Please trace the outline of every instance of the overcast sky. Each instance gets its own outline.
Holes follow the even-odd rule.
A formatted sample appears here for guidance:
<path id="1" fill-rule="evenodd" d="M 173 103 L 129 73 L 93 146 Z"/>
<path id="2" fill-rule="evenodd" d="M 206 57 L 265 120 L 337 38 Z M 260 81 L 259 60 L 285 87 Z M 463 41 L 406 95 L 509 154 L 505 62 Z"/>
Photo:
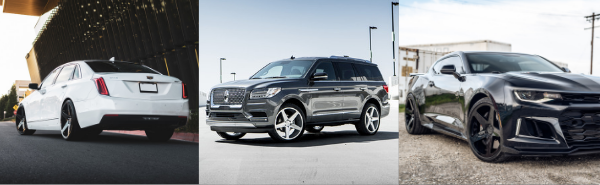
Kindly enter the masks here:
<path id="1" fill-rule="evenodd" d="M 247 78 L 267 63 L 291 56 L 314 56 L 347 55 L 360 58 L 369 59 L 367 26 L 376 26 L 380 28 L 373 31 L 373 52 L 374 62 L 378 63 L 386 78 L 392 74 L 390 0 L 331 0 L 327 1 L 301 0 L 278 1 L 272 0 L 231 1 L 200 0 L 200 46 L 199 57 L 202 64 L 200 70 L 201 77 L 200 91 L 208 92 L 211 87 L 219 83 L 219 57 L 228 58 L 223 64 L 223 81 L 229 81 L 233 79 L 231 72 L 237 72 L 237 79 Z M 517 0 L 401 0 L 395 19 L 397 28 L 397 45 L 423 44 L 480 40 L 488 39 L 512 44 L 512 51 L 540 55 L 552 60 L 567 63 L 573 72 L 589 74 L 591 30 L 584 30 L 592 25 L 583 17 L 594 12 L 600 13 L 600 1 L 586 0 L 533 0 L 529 1 Z M 600 74 L 600 62 L 594 66 L 596 75 Z M 596 47 L 596 62 L 600 57 L 600 47 Z"/>
<path id="2" fill-rule="evenodd" d="M 0 95 L 8 92 L 16 80 L 30 80 L 30 77 L 25 57 L 32 47 L 32 43 L 35 38 L 34 27 L 39 17 L 2 13 L 0 13 Z M 4 8 L 0 5 L 0 12 Z"/>

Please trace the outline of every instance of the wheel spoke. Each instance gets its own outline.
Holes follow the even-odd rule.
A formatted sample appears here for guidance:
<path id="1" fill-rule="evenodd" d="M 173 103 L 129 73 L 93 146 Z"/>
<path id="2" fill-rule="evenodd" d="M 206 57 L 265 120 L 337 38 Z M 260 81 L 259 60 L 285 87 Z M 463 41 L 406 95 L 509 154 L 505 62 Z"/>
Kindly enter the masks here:
<path id="1" fill-rule="evenodd" d="M 292 128 L 297 130 L 301 130 L 301 127 L 293 123 L 289 125 L 291 126 L 289 127 L 293 127 Z"/>
<path id="2" fill-rule="evenodd" d="M 285 114 L 285 110 L 283 110 L 279 112 L 281 113 L 284 120 L 285 121 L 289 120 L 288 119 L 288 117 L 286 113 Z"/>
<path id="3" fill-rule="evenodd" d="M 295 119 L 299 114 L 299 112 L 295 112 L 292 116 L 289 117 L 289 120 L 293 120 L 291 121 L 295 120 Z"/>
<path id="4" fill-rule="evenodd" d="M 62 114 L 63 118 L 67 119 L 71 117 L 70 116 L 64 112 L 62 112 Z"/>
<path id="5" fill-rule="evenodd" d="M 281 122 L 283 123 L 279 123 L 275 125 L 275 128 L 281 128 L 286 126 L 285 123 L 286 122 Z"/>
<path id="6" fill-rule="evenodd" d="M 67 121 L 63 127 L 61 131 L 62 131 L 64 134 L 65 130 L 67 130 L 70 125 L 69 121 Z"/>
<path id="7" fill-rule="evenodd" d="M 21 129 L 24 123 L 24 122 L 25 121 L 21 120 L 18 125 L 17 128 L 20 129 Z"/>
<path id="8" fill-rule="evenodd" d="M 375 110 L 374 108 L 370 108 L 371 111 L 369 115 L 369 118 L 372 118 L 373 116 L 373 112 L 374 114 Z"/>
<path id="9" fill-rule="evenodd" d="M 289 125 L 288 127 L 287 125 L 285 128 L 285 139 L 289 139 L 290 129 Z"/>
<path id="10" fill-rule="evenodd" d="M 484 116 L 481 116 L 476 110 L 474 113 L 474 116 L 479 123 L 480 124 L 487 124 L 487 122 L 485 118 L 482 117 Z"/>
<path id="11" fill-rule="evenodd" d="M 488 155 L 492 153 L 493 141 L 493 137 L 491 137 L 485 144 L 486 149 L 486 153 L 484 154 Z"/>
<path id="12" fill-rule="evenodd" d="M 495 112 L 493 108 L 491 107 L 490 106 L 490 110 L 488 114 L 488 118 L 487 123 L 491 125 L 493 125 L 495 116 Z"/>
<path id="13" fill-rule="evenodd" d="M 408 123 L 407 126 L 408 124 L 409 129 L 413 127 L 414 121 L 414 117 L 411 117 L 411 118 Z"/>
<path id="14" fill-rule="evenodd" d="M 475 135 L 471 137 L 472 144 L 473 143 L 474 143 L 483 139 L 484 138 L 486 138 L 484 131 L 481 131 L 479 132 Z"/>

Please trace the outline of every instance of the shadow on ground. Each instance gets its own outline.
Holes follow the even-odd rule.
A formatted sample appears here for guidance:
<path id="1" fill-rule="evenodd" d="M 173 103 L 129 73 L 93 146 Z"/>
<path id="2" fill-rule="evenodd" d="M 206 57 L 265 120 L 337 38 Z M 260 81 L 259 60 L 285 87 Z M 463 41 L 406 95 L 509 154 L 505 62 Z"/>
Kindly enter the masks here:
<path id="1" fill-rule="evenodd" d="M 374 135 L 363 136 L 359 134 L 355 131 L 331 131 L 329 132 L 323 132 L 315 134 L 313 133 L 306 133 L 298 140 L 290 143 L 280 142 L 273 140 L 265 133 L 263 138 L 241 139 L 236 141 L 222 140 L 218 140 L 214 142 L 234 144 L 247 145 L 257 146 L 278 147 L 306 147 L 319 146 L 339 144 L 348 143 L 363 143 L 383 140 L 398 139 L 398 132 L 394 132 L 380 131 Z"/>

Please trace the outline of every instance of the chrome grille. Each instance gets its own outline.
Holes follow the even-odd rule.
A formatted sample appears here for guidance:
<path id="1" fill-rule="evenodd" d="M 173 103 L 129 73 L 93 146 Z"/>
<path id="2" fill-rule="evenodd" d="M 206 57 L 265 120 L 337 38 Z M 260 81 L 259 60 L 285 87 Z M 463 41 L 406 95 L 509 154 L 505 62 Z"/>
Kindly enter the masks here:
<path id="1" fill-rule="evenodd" d="M 214 105 L 242 105 L 245 95 L 245 89 L 233 88 L 222 88 L 220 89 L 214 89 L 211 95 L 211 104 Z"/>

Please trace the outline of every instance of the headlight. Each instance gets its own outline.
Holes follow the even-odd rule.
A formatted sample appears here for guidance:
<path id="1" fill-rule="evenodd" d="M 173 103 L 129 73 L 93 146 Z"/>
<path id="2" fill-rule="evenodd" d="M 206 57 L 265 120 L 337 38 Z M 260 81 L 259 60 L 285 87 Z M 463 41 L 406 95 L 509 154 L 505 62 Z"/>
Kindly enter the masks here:
<path id="1" fill-rule="evenodd" d="M 541 92 L 533 91 L 521 91 L 517 90 L 519 91 L 515 91 L 515 94 L 519 100 L 525 101 L 536 102 L 545 102 L 553 100 L 561 100 L 562 98 L 560 94 L 558 93 Z"/>
<path id="2" fill-rule="evenodd" d="M 281 88 L 279 87 L 274 87 L 276 88 L 271 88 L 265 89 L 267 88 L 257 89 L 253 90 L 250 95 L 250 99 L 255 99 L 270 98 L 274 96 L 281 91 Z"/>

